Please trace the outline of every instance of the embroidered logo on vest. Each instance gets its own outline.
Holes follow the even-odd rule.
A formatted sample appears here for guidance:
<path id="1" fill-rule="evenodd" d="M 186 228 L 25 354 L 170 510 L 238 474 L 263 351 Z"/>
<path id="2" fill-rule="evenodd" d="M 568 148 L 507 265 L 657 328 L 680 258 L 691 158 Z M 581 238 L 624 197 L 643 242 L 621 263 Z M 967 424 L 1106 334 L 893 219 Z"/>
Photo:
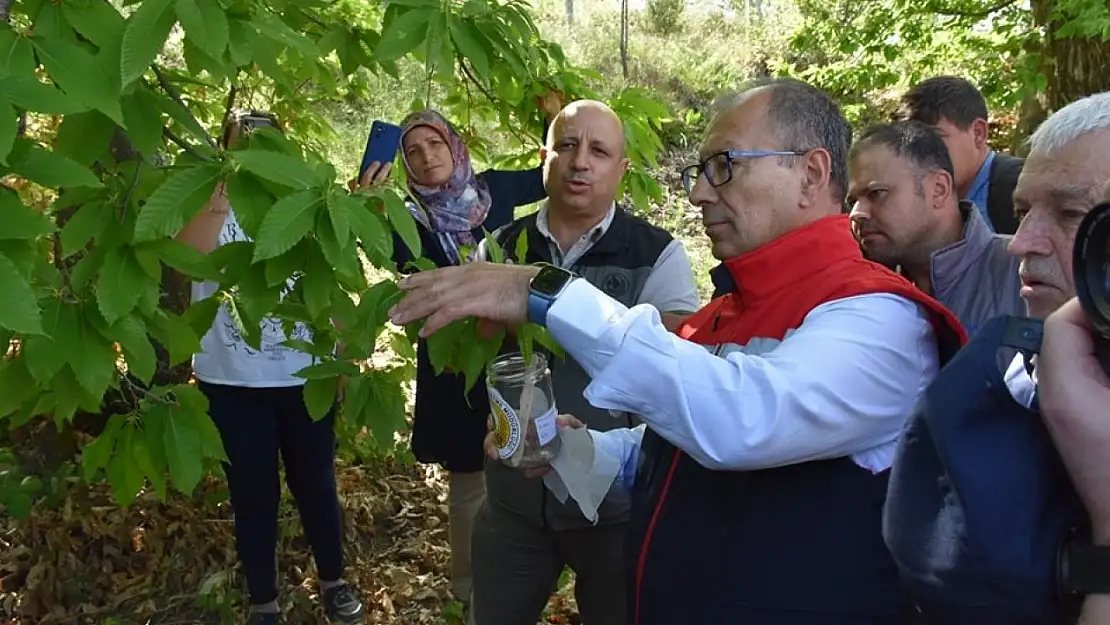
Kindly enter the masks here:
<path id="1" fill-rule="evenodd" d="M 601 287 L 604 292 L 614 298 L 618 299 L 627 294 L 631 287 L 628 277 L 622 272 L 611 272 L 603 278 Z"/>

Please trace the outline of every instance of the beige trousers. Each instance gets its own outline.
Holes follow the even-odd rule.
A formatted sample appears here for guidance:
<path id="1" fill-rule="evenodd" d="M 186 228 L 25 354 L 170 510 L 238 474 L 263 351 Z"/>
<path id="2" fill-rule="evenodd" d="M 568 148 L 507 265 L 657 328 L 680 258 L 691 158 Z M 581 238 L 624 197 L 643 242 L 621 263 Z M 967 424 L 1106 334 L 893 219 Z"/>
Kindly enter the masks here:
<path id="1" fill-rule="evenodd" d="M 469 605 L 473 578 L 471 568 L 471 540 L 476 516 L 485 498 L 484 472 L 466 473 L 451 472 L 449 476 L 449 540 L 451 552 L 451 576 L 452 590 L 457 599 Z"/>

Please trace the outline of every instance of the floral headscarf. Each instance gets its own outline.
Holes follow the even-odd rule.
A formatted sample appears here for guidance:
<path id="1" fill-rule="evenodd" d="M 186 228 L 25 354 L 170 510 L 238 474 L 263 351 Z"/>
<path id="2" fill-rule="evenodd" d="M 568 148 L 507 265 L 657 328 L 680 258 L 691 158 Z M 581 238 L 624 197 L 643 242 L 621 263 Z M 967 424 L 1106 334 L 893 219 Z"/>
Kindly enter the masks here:
<path id="1" fill-rule="evenodd" d="M 403 136 L 416 127 L 423 126 L 436 131 L 444 138 L 450 148 L 453 161 L 453 170 L 446 183 L 438 187 L 427 187 L 416 183 L 406 157 L 402 153 L 402 158 L 408 177 L 408 187 L 418 201 L 418 205 L 410 204 L 410 210 L 417 221 L 436 234 L 449 258 L 455 263 L 466 262 L 459 255 L 459 246 L 470 246 L 474 251 L 477 243 L 471 231 L 483 224 L 492 202 L 487 185 L 475 176 L 467 147 L 450 123 L 437 111 L 426 110 L 412 113 L 402 122 Z"/>

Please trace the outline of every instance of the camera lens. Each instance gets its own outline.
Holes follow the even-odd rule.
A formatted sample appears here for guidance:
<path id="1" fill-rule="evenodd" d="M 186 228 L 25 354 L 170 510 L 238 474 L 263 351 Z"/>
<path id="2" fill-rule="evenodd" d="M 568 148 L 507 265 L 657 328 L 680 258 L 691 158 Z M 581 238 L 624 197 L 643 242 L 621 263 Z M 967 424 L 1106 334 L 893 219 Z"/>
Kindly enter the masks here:
<path id="1" fill-rule="evenodd" d="M 1080 224 L 1076 237 L 1073 255 L 1073 272 L 1077 296 L 1086 315 L 1098 332 L 1105 337 L 1110 337 L 1110 201 L 1095 205 Z"/>

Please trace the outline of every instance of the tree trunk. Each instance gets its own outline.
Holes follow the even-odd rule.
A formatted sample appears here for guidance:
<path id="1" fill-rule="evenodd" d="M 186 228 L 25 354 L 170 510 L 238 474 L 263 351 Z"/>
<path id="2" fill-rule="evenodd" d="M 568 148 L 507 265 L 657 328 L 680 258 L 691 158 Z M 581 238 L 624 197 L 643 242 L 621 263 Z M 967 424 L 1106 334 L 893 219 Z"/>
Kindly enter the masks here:
<path id="1" fill-rule="evenodd" d="M 574 0 L 565 0 L 565 9 L 566 21 L 569 26 L 573 26 L 575 21 L 574 14 Z"/>
<path id="2" fill-rule="evenodd" d="M 623 77 L 626 81 L 629 77 L 628 56 L 629 24 L 629 13 L 628 0 L 621 0 L 621 20 L 620 43 L 620 54 Z"/>

